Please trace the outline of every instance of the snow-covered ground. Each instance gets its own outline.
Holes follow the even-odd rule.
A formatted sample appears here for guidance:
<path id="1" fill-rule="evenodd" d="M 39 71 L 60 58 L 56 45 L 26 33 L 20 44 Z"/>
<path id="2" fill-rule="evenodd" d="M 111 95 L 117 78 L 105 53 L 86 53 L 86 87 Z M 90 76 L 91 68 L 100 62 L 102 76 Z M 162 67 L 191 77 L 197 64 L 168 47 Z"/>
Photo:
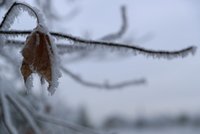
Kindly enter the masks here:
<path id="1" fill-rule="evenodd" d="M 118 130 L 114 130 L 112 131 L 117 133 L 115 134 L 199 134 L 200 132 L 200 128 L 182 127 L 177 127 L 171 128 L 170 126 L 170 128 L 154 129 L 135 129 L 137 130 L 131 129 L 124 129 Z"/>

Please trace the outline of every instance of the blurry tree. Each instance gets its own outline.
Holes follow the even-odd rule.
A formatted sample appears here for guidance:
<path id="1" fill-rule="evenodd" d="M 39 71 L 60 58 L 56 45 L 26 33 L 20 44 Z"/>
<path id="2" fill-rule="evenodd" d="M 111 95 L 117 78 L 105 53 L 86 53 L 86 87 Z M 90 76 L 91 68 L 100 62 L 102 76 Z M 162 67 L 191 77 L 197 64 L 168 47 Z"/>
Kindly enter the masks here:
<path id="1" fill-rule="evenodd" d="M 123 117 L 119 116 L 113 116 L 108 118 L 107 118 L 103 124 L 103 128 L 106 129 L 110 130 L 108 129 L 119 128 L 125 128 L 131 126 L 129 125 L 130 123 L 131 122 Z"/>
<path id="2" fill-rule="evenodd" d="M 79 110 L 77 111 L 79 112 L 78 115 L 78 121 L 77 121 L 80 125 L 85 127 L 92 128 L 93 127 L 89 117 L 88 114 L 87 110 L 85 106 L 81 106 Z"/>
<path id="3" fill-rule="evenodd" d="M 177 123 L 182 126 L 189 124 L 190 120 L 190 116 L 189 118 L 187 114 L 183 114 L 179 115 L 179 117 L 177 119 Z"/>
<path id="4" fill-rule="evenodd" d="M 103 38 L 94 40 L 79 38 L 71 35 L 54 32 L 47 32 L 42 21 L 43 16 L 46 16 L 47 20 L 47 25 L 52 25 L 57 21 L 64 18 L 56 13 L 51 0 L 42 0 L 44 1 L 36 0 L 34 1 L 38 6 L 42 14 L 33 7 L 23 3 L 19 3 L 15 2 L 13 5 L 13 0 L 0 0 L 0 8 L 4 7 L 7 11 L 0 25 L 0 47 L 1 45 L 0 54 L 1 58 L 0 65 L 0 73 L 1 71 L 0 82 L 1 87 L 0 90 L 0 132 L 6 134 L 31 134 L 35 133 L 37 134 L 74 133 L 83 133 L 87 134 L 98 133 L 103 133 L 89 128 L 90 124 L 88 121 L 86 113 L 83 109 L 80 113 L 80 123 L 82 126 L 69 122 L 65 117 L 67 115 L 63 115 L 61 119 L 54 117 L 51 113 L 54 106 L 50 105 L 46 99 L 37 95 L 24 93 L 24 85 L 21 79 L 21 75 L 18 71 L 21 65 L 21 58 L 16 54 L 22 50 L 22 46 L 25 44 L 24 48 L 28 47 L 27 53 L 22 53 L 24 57 L 24 61 L 22 65 L 22 74 L 24 77 L 31 72 L 38 73 L 41 78 L 41 83 L 43 83 L 45 79 L 50 85 L 55 81 L 52 74 L 55 73 L 50 69 L 46 72 L 46 65 L 40 61 L 45 54 L 46 58 L 52 63 L 47 66 L 53 69 L 53 62 L 52 57 L 58 59 L 55 55 L 56 52 L 62 56 L 65 54 L 74 55 L 76 56 L 72 57 L 72 61 L 79 60 L 95 55 L 105 55 L 105 51 L 109 52 L 112 51 L 116 52 L 120 55 L 124 53 L 135 54 L 133 55 L 140 54 L 156 58 L 160 58 L 171 59 L 179 57 L 185 57 L 189 54 L 194 54 L 196 48 L 192 46 L 183 49 L 174 51 L 152 50 L 147 49 L 134 45 L 134 44 L 118 43 L 126 31 L 128 24 L 126 13 L 126 7 L 122 5 L 121 10 L 122 24 L 118 31 L 101 37 Z M 90 87 L 104 89 L 116 89 L 123 88 L 127 86 L 132 86 L 146 83 L 144 79 L 132 80 L 114 84 L 110 84 L 107 82 L 103 83 L 95 83 L 86 81 L 66 68 L 62 60 L 58 67 L 62 72 L 81 84 Z M 10 30 L 10 27 L 19 13 L 24 13 L 19 11 L 26 11 L 37 20 L 36 29 L 27 31 L 21 30 Z M 70 21 L 76 14 L 80 13 L 78 8 L 74 8 L 66 16 Z M 63 40 L 64 44 L 55 41 L 55 45 L 50 38 L 55 38 L 58 40 Z M 31 64 L 26 63 L 26 54 L 31 62 Z M 37 54 L 37 65 L 34 58 Z M 74 0 L 68 0 L 65 2 L 74 2 Z M 26 40 L 20 38 L 25 36 Z M 28 85 L 26 80 L 25 78 L 25 84 Z M 29 49 L 31 45 L 33 49 Z M 33 51 L 34 55 L 30 55 Z M 52 90 L 48 89 L 52 94 Z"/>

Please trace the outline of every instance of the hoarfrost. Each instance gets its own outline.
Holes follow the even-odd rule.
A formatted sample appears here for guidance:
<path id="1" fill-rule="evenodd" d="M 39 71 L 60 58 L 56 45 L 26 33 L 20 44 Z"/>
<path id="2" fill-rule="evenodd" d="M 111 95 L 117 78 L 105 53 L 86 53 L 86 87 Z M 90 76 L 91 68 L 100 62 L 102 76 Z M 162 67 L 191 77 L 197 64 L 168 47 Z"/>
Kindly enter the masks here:
<path id="1" fill-rule="evenodd" d="M 40 39 L 39 34 L 36 33 L 36 45 L 39 45 L 40 42 L 39 37 Z"/>
<path id="2" fill-rule="evenodd" d="M 48 51 L 50 59 L 51 65 L 51 76 L 52 74 L 51 79 L 52 77 L 50 84 L 49 82 L 49 86 L 48 90 L 52 96 L 52 93 L 53 95 L 55 91 L 58 86 L 59 83 L 58 80 L 61 76 L 60 69 L 60 61 L 57 50 L 56 43 L 55 45 L 54 40 L 48 31 L 48 29 L 44 27 L 45 26 L 39 24 L 34 30 L 34 31 L 38 31 L 43 33 L 48 36 L 50 40 L 50 45 L 49 42 L 46 40 L 45 44 L 48 46 Z M 36 41 L 36 44 L 38 41 L 40 40 Z M 51 52 L 52 49 L 52 54 Z"/>
<path id="3" fill-rule="evenodd" d="M 37 22 L 41 25 L 45 26 L 45 22 L 43 16 L 38 9 L 35 8 L 26 3 L 19 3 L 15 2 L 11 7 L 6 14 L 2 23 L 0 26 L 0 29 L 3 30 L 8 30 L 11 26 L 15 20 L 17 16 L 18 16 L 20 11 L 24 11 L 28 12 L 29 15 L 37 19 Z"/>
<path id="4" fill-rule="evenodd" d="M 29 15 L 36 18 L 37 20 L 37 26 L 33 31 L 29 37 L 36 31 L 39 31 L 43 33 L 49 37 L 50 39 L 50 44 L 48 45 L 49 42 L 47 40 L 44 45 L 47 45 L 48 47 L 48 52 L 50 57 L 51 69 L 51 82 L 50 80 L 48 91 L 52 94 L 54 93 L 56 88 L 58 85 L 58 80 L 61 76 L 61 74 L 59 70 L 60 66 L 59 65 L 59 61 L 57 49 L 55 44 L 54 43 L 54 38 L 53 40 L 47 29 L 45 26 L 45 24 L 43 16 L 38 9 L 35 8 L 25 3 L 19 3 L 15 2 L 10 8 L 6 14 L 4 18 L 4 19 L 0 25 L 0 29 L 3 30 L 7 30 L 10 28 L 13 23 L 15 19 L 19 14 L 20 11 L 24 11 L 28 12 Z M 25 84 L 26 87 L 28 92 L 29 92 L 33 85 L 32 82 L 32 76 L 29 76 Z M 36 34 L 36 44 L 34 45 L 38 45 L 40 42 L 40 38 L 38 34 Z M 5 41 L 3 36 L 0 36 L 0 40 L 4 45 L 4 41 Z M 50 50 L 52 50 L 52 54 L 51 52 Z"/>
<path id="5" fill-rule="evenodd" d="M 51 85 L 48 90 L 52 95 L 54 93 L 56 88 L 57 88 L 59 83 L 58 84 L 58 80 L 61 76 L 60 67 L 60 59 L 58 54 L 57 47 L 54 41 L 54 39 L 48 32 L 49 39 L 50 37 L 51 47 L 54 55 L 51 55 L 51 52 L 50 54 L 52 70 L 52 81 Z"/>
<path id="6" fill-rule="evenodd" d="M 33 86 L 33 78 L 31 74 L 27 79 L 25 83 L 25 86 L 27 90 L 27 92 L 28 94 L 31 90 Z"/>

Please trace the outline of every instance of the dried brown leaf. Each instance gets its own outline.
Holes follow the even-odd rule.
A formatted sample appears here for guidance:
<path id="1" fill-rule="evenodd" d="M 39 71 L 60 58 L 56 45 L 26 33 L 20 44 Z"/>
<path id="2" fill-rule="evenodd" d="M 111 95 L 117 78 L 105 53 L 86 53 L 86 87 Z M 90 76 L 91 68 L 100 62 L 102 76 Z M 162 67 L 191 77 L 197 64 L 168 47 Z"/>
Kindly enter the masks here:
<path id="1" fill-rule="evenodd" d="M 23 76 L 25 82 L 26 84 L 27 79 L 31 74 L 35 72 L 37 73 L 49 83 L 49 87 L 51 86 L 52 76 L 52 71 L 51 56 L 54 56 L 54 54 L 51 47 L 52 44 L 51 43 L 49 35 L 40 30 L 39 30 L 36 28 L 31 34 L 31 35 L 27 37 L 25 45 L 22 51 L 23 60 L 21 68 L 21 72 Z"/>

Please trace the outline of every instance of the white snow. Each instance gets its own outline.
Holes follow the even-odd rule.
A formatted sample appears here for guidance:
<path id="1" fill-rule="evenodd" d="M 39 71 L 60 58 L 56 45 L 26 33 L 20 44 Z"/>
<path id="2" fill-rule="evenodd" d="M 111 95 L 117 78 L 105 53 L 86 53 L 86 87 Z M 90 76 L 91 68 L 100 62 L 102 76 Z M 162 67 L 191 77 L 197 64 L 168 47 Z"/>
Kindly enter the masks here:
<path id="1" fill-rule="evenodd" d="M 27 79 L 25 83 L 25 86 L 28 94 L 30 92 L 33 86 L 33 76 L 31 74 Z"/>

